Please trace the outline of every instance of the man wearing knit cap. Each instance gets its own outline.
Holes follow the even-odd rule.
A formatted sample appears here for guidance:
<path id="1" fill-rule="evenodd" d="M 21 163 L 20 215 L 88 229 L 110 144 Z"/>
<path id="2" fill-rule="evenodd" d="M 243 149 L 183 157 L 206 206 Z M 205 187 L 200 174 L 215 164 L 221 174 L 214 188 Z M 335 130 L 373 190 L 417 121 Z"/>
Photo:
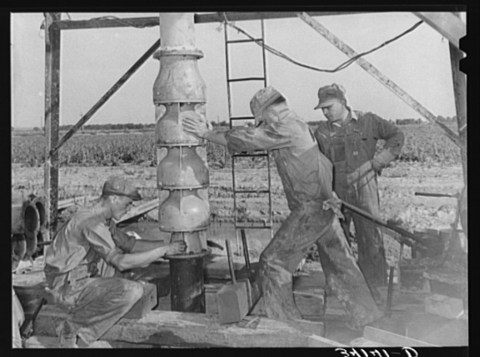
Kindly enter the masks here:
<path id="1" fill-rule="evenodd" d="M 207 140 L 226 146 L 231 153 L 258 150 L 269 150 L 276 163 L 277 170 L 282 182 L 290 213 L 273 238 L 261 254 L 255 284 L 260 286 L 268 318 L 283 320 L 292 320 L 301 319 L 301 315 L 293 299 L 292 282 L 292 274 L 313 244 L 317 244 L 321 262 L 327 283 L 332 291 L 342 303 L 350 319 L 349 327 L 359 328 L 379 318 L 382 314 L 377 307 L 348 245 L 338 219 L 329 204 L 333 197 L 332 188 L 332 163 L 319 151 L 317 143 L 307 124 L 287 106 L 286 99 L 274 87 L 267 87 L 257 92 L 251 100 L 250 107 L 256 123 L 256 127 L 233 128 L 225 132 L 213 130 L 205 118 L 194 112 L 183 112 L 183 125 L 185 130 Z"/>
<path id="2" fill-rule="evenodd" d="M 44 270 L 49 291 L 57 304 L 67 312 L 67 319 L 59 327 L 60 347 L 85 347 L 91 345 L 127 313 L 143 295 L 143 283 L 124 279 L 120 273 L 133 268 L 145 267 L 161 258 L 166 254 L 178 254 L 186 248 L 183 242 L 177 242 L 167 245 L 161 241 L 148 241 L 130 236 L 116 228 L 114 220 L 118 220 L 126 213 L 133 202 L 141 199 L 140 193 L 130 181 L 118 176 L 112 176 L 104 183 L 101 198 L 91 207 L 80 208 L 58 231 L 46 251 Z"/>
<path id="3" fill-rule="evenodd" d="M 371 113 L 364 113 L 355 112 L 348 106 L 343 87 L 335 83 L 321 87 L 318 91 L 319 103 L 314 109 L 321 109 L 328 121 L 322 121 L 314 134 L 322 151 L 334 165 L 334 190 L 339 198 L 366 211 L 374 216 L 379 216 L 379 200 L 377 184 L 377 174 L 399 155 L 404 142 L 404 135 L 394 124 Z M 386 285 L 387 275 L 387 266 L 382 235 L 380 228 L 364 218 L 344 211 L 345 219 L 343 226 L 347 237 L 349 236 L 351 220 L 353 219 L 358 250 L 358 262 L 376 298 L 380 298 L 376 287 Z M 386 140 L 382 151 L 376 155 L 376 144 L 379 139 Z"/>

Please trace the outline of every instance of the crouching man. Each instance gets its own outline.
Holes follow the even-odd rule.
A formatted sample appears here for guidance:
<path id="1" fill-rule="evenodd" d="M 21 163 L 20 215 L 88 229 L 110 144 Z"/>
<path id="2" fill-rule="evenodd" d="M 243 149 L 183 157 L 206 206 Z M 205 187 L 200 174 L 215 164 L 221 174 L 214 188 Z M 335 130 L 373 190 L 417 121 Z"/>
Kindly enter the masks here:
<path id="1" fill-rule="evenodd" d="M 213 130 L 205 118 L 194 112 L 182 112 L 184 129 L 200 137 L 225 146 L 233 153 L 257 150 L 269 150 L 275 161 L 283 186 L 289 208 L 291 212 L 261 255 L 256 280 L 262 291 L 268 318 L 283 320 L 292 320 L 301 319 L 301 314 L 294 301 L 292 287 L 292 274 L 313 244 L 317 244 L 321 262 L 329 287 L 342 303 L 351 319 L 349 326 L 357 329 L 381 317 L 382 313 L 377 307 L 349 247 L 339 221 L 334 212 L 332 185 L 332 164 L 320 151 L 314 136 L 307 124 L 288 107 L 285 98 L 271 86 L 257 92 L 249 103 L 256 122 L 256 128 L 233 128 L 225 132 Z"/>
<path id="2" fill-rule="evenodd" d="M 67 320 L 59 327 L 60 347 L 87 347 L 99 338 L 130 310 L 143 294 L 143 283 L 129 280 L 121 277 L 121 272 L 132 268 L 145 267 L 161 258 L 166 254 L 176 254 L 184 251 L 185 242 L 175 242 L 168 245 L 160 241 L 137 240 L 116 228 L 112 218 L 118 220 L 126 213 L 134 200 L 140 200 L 141 196 L 132 183 L 118 176 L 112 176 L 104 183 L 101 196 L 94 206 L 80 209 L 59 229 L 45 255 L 45 272 L 48 288 L 57 304 L 67 312 Z"/>

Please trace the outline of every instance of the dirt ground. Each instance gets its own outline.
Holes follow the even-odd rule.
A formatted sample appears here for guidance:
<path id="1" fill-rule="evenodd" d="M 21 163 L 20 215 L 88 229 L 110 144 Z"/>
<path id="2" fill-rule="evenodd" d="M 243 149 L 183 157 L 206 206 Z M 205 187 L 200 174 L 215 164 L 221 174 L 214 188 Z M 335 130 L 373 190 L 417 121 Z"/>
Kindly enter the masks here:
<path id="1" fill-rule="evenodd" d="M 401 222 L 402 227 L 412 232 L 427 229 L 448 229 L 455 218 L 457 199 L 419 196 L 415 196 L 415 192 L 443 193 L 454 194 L 460 191 L 463 186 L 462 171 L 461 165 L 449 166 L 438 164 L 402 163 L 395 163 L 393 167 L 386 168 L 378 179 L 381 210 L 381 218 L 385 220 L 394 219 Z M 104 180 L 111 175 L 125 175 L 136 183 L 141 189 L 145 201 L 157 198 L 156 177 L 156 167 L 124 164 L 119 166 L 103 167 L 61 167 L 59 174 L 59 187 L 58 194 L 60 200 L 80 196 L 98 197 Z M 210 167 L 210 177 L 209 196 L 211 215 L 211 226 L 208 233 L 211 240 L 221 241 L 227 236 L 235 236 L 235 231 L 232 226 L 233 201 L 232 186 L 232 168 L 222 168 Z M 18 202 L 30 194 L 43 195 L 43 167 L 24 167 L 20 165 L 12 165 L 12 202 Z M 239 168 L 235 174 L 237 188 L 248 189 L 258 189 L 267 188 L 268 171 L 264 168 Z M 245 218 L 267 218 L 268 199 L 265 195 L 249 194 L 245 197 L 237 196 L 237 205 Z M 272 164 L 271 176 L 272 210 L 276 228 L 289 212 L 280 180 Z M 254 239 L 250 247 L 255 258 L 272 236 L 264 230 L 251 231 L 248 235 Z M 387 246 L 387 253 L 395 255 L 398 248 L 396 242 Z M 147 216 L 154 220 L 156 215 L 155 210 Z"/>
<path id="2" fill-rule="evenodd" d="M 446 198 L 415 196 L 415 192 L 424 192 L 456 194 L 463 186 L 461 165 L 445 166 L 438 164 L 398 163 L 393 167 L 387 168 L 378 179 L 382 219 L 401 219 L 403 227 L 412 230 L 421 230 L 426 228 L 439 229 L 449 228 L 455 217 L 456 199 Z M 60 167 L 58 196 L 60 200 L 78 196 L 98 196 L 104 181 L 110 175 L 124 175 L 133 180 L 141 189 L 145 200 L 157 198 L 156 179 L 156 167 L 146 166 L 121 165 L 113 167 Z M 210 168 L 210 178 L 209 197 L 212 220 L 216 222 L 231 221 L 233 209 L 231 168 Z M 13 202 L 20 200 L 30 194 L 43 195 L 43 167 L 31 168 L 13 164 L 11 189 Z M 236 187 L 259 189 L 267 187 L 267 172 L 265 168 L 257 169 L 245 168 L 236 171 Z M 279 222 L 289 214 L 281 183 L 274 167 L 271 171 L 272 208 L 274 220 Z M 238 197 L 237 203 L 238 207 L 245 207 L 244 212 L 254 218 L 266 214 L 268 202 L 265 196 L 249 194 L 250 197 Z"/>
<path id="3" fill-rule="evenodd" d="M 427 229 L 448 229 L 454 220 L 457 200 L 453 198 L 444 198 L 415 196 L 415 192 L 456 194 L 463 188 L 462 165 L 449 166 L 437 164 L 397 163 L 392 167 L 386 168 L 378 179 L 382 220 L 394 219 L 401 222 L 402 227 L 412 232 Z M 80 196 L 98 197 L 103 183 L 109 175 L 125 175 L 136 183 L 140 188 L 145 201 L 157 198 L 156 177 L 156 167 L 144 166 L 121 165 L 113 167 L 61 167 L 59 177 L 59 200 Z M 241 251 L 241 246 L 232 222 L 233 203 L 232 194 L 232 168 L 219 169 L 210 167 L 209 199 L 211 214 L 211 223 L 207 233 L 208 239 L 223 246 L 226 238 L 238 244 L 234 248 L 234 261 L 242 266 L 244 258 Z M 11 189 L 13 202 L 20 201 L 30 194 L 43 195 L 43 167 L 29 168 L 13 164 Z M 271 169 L 272 206 L 275 231 L 289 212 L 280 181 L 275 169 Z M 236 186 L 245 189 L 261 189 L 267 187 L 268 174 L 266 169 L 242 168 L 236 172 Z M 237 200 L 237 205 L 245 208 L 241 211 L 245 217 L 266 217 L 267 201 L 265 197 L 256 198 L 252 195 Z M 261 252 L 271 238 L 270 230 L 249 230 L 247 234 L 251 262 L 257 261 Z M 388 266 L 396 266 L 398 261 L 400 245 L 394 240 L 392 231 L 384 230 L 384 236 Z M 168 233 L 157 231 L 155 219 L 158 213 L 154 210 L 149 213 L 141 223 L 151 236 L 157 233 L 160 239 L 167 239 Z M 336 330 L 333 322 L 329 322 L 329 338 L 348 344 L 352 337 L 344 332 L 342 321 Z M 319 269 L 319 263 L 307 260 L 301 271 Z M 226 255 L 225 250 L 213 249 L 214 255 Z M 75 211 L 76 207 L 71 210 L 63 210 L 62 217 Z M 410 250 L 406 247 L 403 252 L 406 258 L 410 257 Z M 421 318 L 424 326 L 428 322 L 423 314 Z M 395 269 L 394 282 L 398 282 L 398 273 Z M 464 339 L 457 339 L 462 345 L 467 344 Z M 399 312 L 403 319 L 407 319 L 404 312 Z M 425 330 L 432 330 L 430 324 Z M 464 330 L 458 329 L 457 334 Z M 127 228 L 134 229 L 134 225 Z"/>

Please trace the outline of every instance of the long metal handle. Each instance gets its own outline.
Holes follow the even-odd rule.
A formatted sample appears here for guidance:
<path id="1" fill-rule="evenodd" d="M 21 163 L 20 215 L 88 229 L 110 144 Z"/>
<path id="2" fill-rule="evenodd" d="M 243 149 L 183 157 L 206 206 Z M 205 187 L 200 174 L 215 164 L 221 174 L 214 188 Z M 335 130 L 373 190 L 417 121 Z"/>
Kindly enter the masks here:
<path id="1" fill-rule="evenodd" d="M 415 192 L 414 195 L 417 196 L 421 196 L 438 197 L 446 197 L 457 198 L 457 195 L 455 194 L 447 194 L 435 193 L 419 192 Z"/>
<path id="2" fill-rule="evenodd" d="M 380 225 L 390 229 L 397 232 L 401 234 L 400 243 L 404 242 L 410 246 L 416 243 L 423 245 L 420 238 L 412 233 L 405 230 L 399 227 L 388 223 L 355 206 L 348 203 L 342 200 L 341 199 L 342 204 L 347 208 L 352 211 Z M 393 238 L 397 239 L 396 237 Z"/>
<path id="3" fill-rule="evenodd" d="M 227 251 L 228 264 L 232 281 L 233 284 L 236 284 L 236 280 L 233 263 L 233 258 L 231 254 L 231 251 L 230 244 L 229 240 L 225 240 L 226 247 Z"/>
<path id="4" fill-rule="evenodd" d="M 241 235 L 243 250 L 248 277 L 250 275 L 250 271 L 251 267 L 250 263 L 248 247 L 245 231 L 244 229 L 241 229 Z"/>

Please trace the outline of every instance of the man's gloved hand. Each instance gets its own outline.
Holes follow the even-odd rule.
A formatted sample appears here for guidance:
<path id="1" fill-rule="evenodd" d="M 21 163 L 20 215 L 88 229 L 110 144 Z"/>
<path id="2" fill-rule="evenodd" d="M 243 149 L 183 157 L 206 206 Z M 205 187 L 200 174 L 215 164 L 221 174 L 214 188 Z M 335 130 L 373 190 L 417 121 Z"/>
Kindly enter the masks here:
<path id="1" fill-rule="evenodd" d="M 392 161 L 396 158 L 395 157 L 387 148 L 380 153 L 374 157 L 371 161 L 372 166 L 375 171 L 376 172 L 380 175 L 382 170 Z"/>
<path id="2" fill-rule="evenodd" d="M 333 197 L 323 202 L 323 210 L 327 210 L 331 209 L 339 219 L 344 220 L 345 218 L 342 212 L 341 213 L 342 202 L 335 193 Z"/>
<path id="3" fill-rule="evenodd" d="M 184 130 L 197 136 L 201 138 L 204 138 L 206 134 L 212 130 L 212 126 L 210 122 L 206 120 L 205 116 L 202 115 L 194 111 L 186 111 L 180 113 Z"/>

